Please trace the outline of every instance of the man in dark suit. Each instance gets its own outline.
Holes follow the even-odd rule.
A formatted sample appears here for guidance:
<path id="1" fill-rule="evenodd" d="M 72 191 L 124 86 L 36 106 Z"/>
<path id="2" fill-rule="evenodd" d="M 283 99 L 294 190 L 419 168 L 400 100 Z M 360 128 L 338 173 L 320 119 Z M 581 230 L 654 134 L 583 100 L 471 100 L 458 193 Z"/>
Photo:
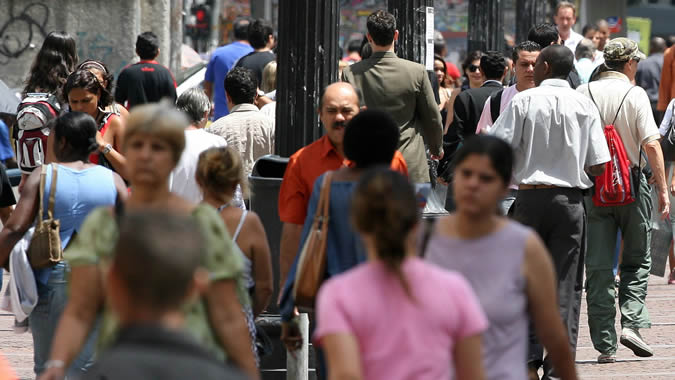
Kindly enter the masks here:
<path id="1" fill-rule="evenodd" d="M 502 81 L 505 75 L 507 66 L 505 58 L 501 53 L 493 51 L 489 51 L 482 56 L 480 62 L 480 68 L 485 77 L 485 81 L 481 87 L 463 91 L 455 98 L 454 105 L 454 117 L 450 129 L 462 140 L 474 134 L 482 113 L 483 108 L 487 99 L 494 93 L 503 89 Z"/>
<path id="2" fill-rule="evenodd" d="M 407 163 L 410 181 L 414 183 L 424 183 L 430 181 L 425 144 L 430 149 L 432 159 L 439 159 L 443 157 L 441 116 L 425 66 L 404 59 L 398 58 L 394 52 L 394 41 L 399 37 L 394 16 L 386 11 L 378 10 L 369 15 L 367 22 L 367 37 L 373 52 L 370 57 L 343 69 L 342 81 L 348 82 L 361 91 L 364 105 L 371 109 L 377 109 L 389 113 L 397 123 L 400 131 L 399 150 Z"/>

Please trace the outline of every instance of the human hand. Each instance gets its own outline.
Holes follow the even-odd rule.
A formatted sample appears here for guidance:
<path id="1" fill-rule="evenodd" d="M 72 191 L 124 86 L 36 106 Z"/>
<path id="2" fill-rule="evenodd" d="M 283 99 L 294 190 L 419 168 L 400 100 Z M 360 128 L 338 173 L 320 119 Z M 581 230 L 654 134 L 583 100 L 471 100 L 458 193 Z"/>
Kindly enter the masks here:
<path id="1" fill-rule="evenodd" d="M 65 369 L 62 367 L 52 367 L 43 371 L 37 379 L 38 380 L 63 380 L 65 377 Z"/>
<path id="2" fill-rule="evenodd" d="M 102 135 L 100 131 L 97 131 L 96 136 L 96 142 L 99 147 L 99 149 L 105 146 L 106 144 L 105 140 L 104 140 Z"/>
<path id="3" fill-rule="evenodd" d="M 672 182 L 670 185 L 670 189 L 669 187 L 670 192 L 674 197 L 675 195 L 675 182 Z"/>
<path id="4" fill-rule="evenodd" d="M 659 191 L 659 211 L 660 217 L 661 219 L 665 219 L 668 217 L 670 209 L 670 200 L 669 195 L 667 191 Z M 672 184 L 671 186 L 671 192 L 672 190 Z"/>
<path id="5" fill-rule="evenodd" d="M 439 155 L 433 155 L 432 153 L 431 158 L 433 160 L 439 161 L 443 158 L 444 154 L 443 148 L 442 150 L 441 148 Z"/>
<path id="6" fill-rule="evenodd" d="M 298 325 L 296 321 L 294 320 L 287 322 L 282 322 L 282 326 L 281 339 L 288 351 L 292 353 L 302 347 L 303 338 Z"/>

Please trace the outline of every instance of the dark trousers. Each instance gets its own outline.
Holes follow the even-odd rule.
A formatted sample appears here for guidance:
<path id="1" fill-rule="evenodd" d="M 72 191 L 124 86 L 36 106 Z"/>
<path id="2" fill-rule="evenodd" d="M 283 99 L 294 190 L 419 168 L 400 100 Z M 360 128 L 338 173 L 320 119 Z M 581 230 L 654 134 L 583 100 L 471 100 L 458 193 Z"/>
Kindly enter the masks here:
<path id="1" fill-rule="evenodd" d="M 575 354 L 577 341 L 583 282 L 584 257 L 586 246 L 586 228 L 587 224 L 583 193 L 580 189 L 558 188 L 546 189 L 519 190 L 516 197 L 513 219 L 536 230 L 550 252 L 556 270 L 559 308 L 569 339 L 571 350 Z M 533 326 L 530 324 L 528 364 L 535 368 L 544 367 L 544 379 L 557 379 L 548 357 L 544 358 L 544 351 L 536 336 Z"/>

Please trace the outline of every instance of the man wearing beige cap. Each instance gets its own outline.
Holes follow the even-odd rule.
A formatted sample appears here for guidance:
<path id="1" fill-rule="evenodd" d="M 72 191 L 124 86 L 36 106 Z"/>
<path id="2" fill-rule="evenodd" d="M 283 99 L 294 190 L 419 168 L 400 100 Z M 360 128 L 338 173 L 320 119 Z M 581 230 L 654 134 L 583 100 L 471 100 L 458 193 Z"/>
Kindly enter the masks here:
<path id="1" fill-rule="evenodd" d="M 609 70 L 601 74 L 598 80 L 581 86 L 576 90 L 590 97 L 598 109 L 604 125 L 613 124 L 623 143 L 634 174 L 633 190 L 636 197 L 635 201 L 627 205 L 603 207 L 596 206 L 589 195 L 585 198 L 588 220 L 588 230 L 586 267 L 588 316 L 591 337 L 595 349 L 600 352 L 598 363 L 610 363 L 616 360 L 617 336 L 615 328 L 615 296 L 613 262 L 618 228 L 623 236 L 623 257 L 620 266 L 619 302 L 622 328 L 620 343 L 632 350 L 635 355 L 643 357 L 653 356 L 653 351 L 640 335 L 639 328 L 649 328 L 651 324 L 645 301 L 651 264 L 650 250 L 652 205 L 650 195 L 650 188 L 641 169 L 649 162 L 652 169 L 658 196 L 658 209 L 654 211 L 664 218 L 668 215 L 670 202 L 667 190 L 662 152 L 659 143 L 659 134 L 651 109 L 650 101 L 644 89 L 632 85 L 639 61 L 646 58 L 635 42 L 626 38 L 616 38 L 606 44 L 604 50 L 605 64 Z M 647 160 L 643 159 L 642 153 L 646 154 Z"/>

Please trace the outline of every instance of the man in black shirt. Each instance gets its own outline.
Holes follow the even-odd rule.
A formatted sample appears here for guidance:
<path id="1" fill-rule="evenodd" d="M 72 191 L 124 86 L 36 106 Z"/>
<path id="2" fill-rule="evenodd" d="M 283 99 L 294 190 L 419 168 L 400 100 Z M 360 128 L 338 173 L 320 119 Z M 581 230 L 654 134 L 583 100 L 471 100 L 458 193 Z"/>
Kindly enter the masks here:
<path id="1" fill-rule="evenodd" d="M 168 97 L 174 104 L 177 98 L 176 91 L 176 82 L 170 71 L 155 60 L 159 53 L 159 43 L 158 38 L 153 32 L 144 32 L 138 36 L 136 43 L 136 52 L 141 60 L 137 63 L 126 66 L 119 75 L 115 92 L 115 101 L 130 109 L 139 104 L 159 102 L 163 98 Z"/>
<path id="2" fill-rule="evenodd" d="M 253 71 L 256 76 L 258 83 L 262 83 L 262 73 L 266 65 L 270 62 L 276 59 L 275 55 L 271 50 L 275 44 L 275 40 L 272 26 L 267 22 L 261 19 L 257 19 L 249 25 L 248 32 L 249 42 L 254 49 L 253 52 L 239 59 L 235 66 L 247 68 Z"/>
<path id="3" fill-rule="evenodd" d="M 106 295 L 114 312 L 119 317 L 120 329 L 112 345 L 84 375 L 85 380 L 103 379 L 112 380 L 163 379 L 244 380 L 243 375 L 216 358 L 183 329 L 184 317 L 184 304 L 190 302 L 208 287 L 208 272 L 200 267 L 205 246 L 202 235 L 193 218 L 159 211 L 129 212 L 120 219 L 120 233 L 106 281 Z"/>

